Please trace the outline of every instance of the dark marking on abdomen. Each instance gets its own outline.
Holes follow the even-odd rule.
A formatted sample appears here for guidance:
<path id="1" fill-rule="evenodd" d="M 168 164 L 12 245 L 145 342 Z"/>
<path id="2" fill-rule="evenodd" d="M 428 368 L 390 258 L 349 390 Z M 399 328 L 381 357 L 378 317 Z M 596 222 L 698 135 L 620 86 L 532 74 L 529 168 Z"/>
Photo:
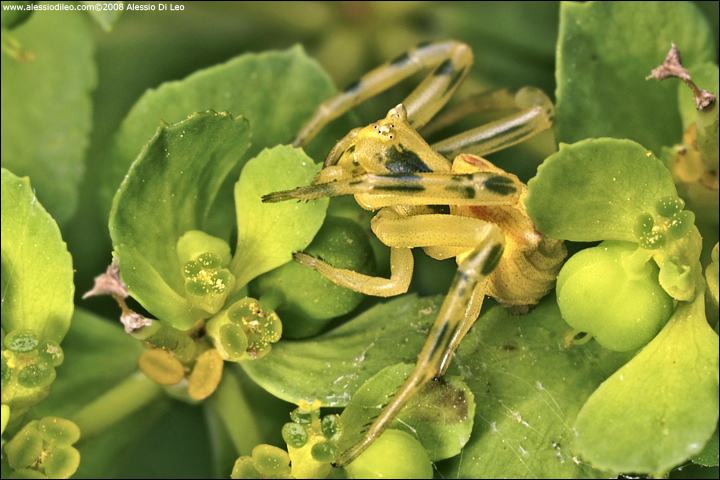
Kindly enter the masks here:
<path id="1" fill-rule="evenodd" d="M 502 176 L 494 176 L 487 179 L 484 183 L 484 188 L 501 195 L 509 195 L 515 193 L 517 190 L 512 179 Z"/>
<path id="2" fill-rule="evenodd" d="M 461 198 L 466 198 L 471 199 L 475 197 L 476 193 L 475 188 L 471 186 L 455 185 L 446 185 L 445 190 L 449 192 L 458 193 Z"/>

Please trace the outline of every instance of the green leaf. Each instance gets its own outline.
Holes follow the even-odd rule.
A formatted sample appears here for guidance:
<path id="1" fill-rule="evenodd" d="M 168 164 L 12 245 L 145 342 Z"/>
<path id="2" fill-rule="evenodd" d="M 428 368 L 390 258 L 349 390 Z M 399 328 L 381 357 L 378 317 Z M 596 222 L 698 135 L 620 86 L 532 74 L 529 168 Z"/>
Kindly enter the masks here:
<path id="1" fill-rule="evenodd" d="M 2 174 L 2 326 L 5 334 L 17 329 L 32 329 L 43 339 L 60 343 L 68 330 L 73 310 L 73 296 L 74 292 L 72 259 L 62 239 L 57 225 L 36 198 L 28 178 L 20 178 L 3 168 Z"/>
<path id="2" fill-rule="evenodd" d="M 432 461 L 437 461 L 457 455 L 470 438 L 475 410 L 474 396 L 460 377 L 451 377 L 440 382 L 432 382 L 426 385 L 403 409 L 396 419 L 391 423 L 390 428 L 402 430 L 416 437 L 423 445 Z M 368 380 L 354 396 L 341 415 L 343 430 L 349 433 L 341 437 L 338 446 L 342 452 L 361 439 L 363 429 L 379 414 L 381 409 L 401 386 L 413 370 L 414 365 L 406 364 L 398 364 L 387 367 Z"/>
<path id="3" fill-rule="evenodd" d="M 242 367 L 252 379 L 272 394 L 291 403 L 297 403 L 302 399 L 310 401 L 320 399 L 325 407 L 335 407 L 346 406 L 355 392 L 371 377 L 387 366 L 399 363 L 414 363 L 426 337 L 429 325 L 434 321 L 441 298 L 418 299 L 415 295 L 407 295 L 372 308 L 340 327 L 310 340 L 298 341 L 281 340 L 273 346 L 272 353 L 258 362 L 241 362 Z"/>
<path id="4" fill-rule="evenodd" d="M 228 111 L 244 116 L 250 123 L 252 134 L 252 146 L 240 160 L 238 166 L 259 154 L 264 148 L 289 143 L 305 121 L 312 115 L 321 101 L 335 93 L 335 88 L 327 75 L 314 60 L 308 58 L 301 47 L 297 46 L 286 51 L 242 55 L 224 64 L 199 71 L 182 80 L 166 83 L 154 90 L 147 91 L 134 106 L 123 122 L 115 138 L 101 192 L 107 209 L 114 194 L 132 162 L 155 130 L 159 119 L 171 123 L 183 120 L 191 113 L 205 110 Z M 352 127 L 341 121 L 338 130 L 324 131 L 325 137 L 314 140 L 313 146 L 321 147 L 326 155 L 333 143 Z M 221 217 L 230 222 L 234 216 L 232 205 L 221 204 L 216 207 L 223 212 Z M 230 195 L 234 181 L 223 186 Z M 241 167 L 232 172 L 239 176 Z"/>
<path id="5" fill-rule="evenodd" d="M 701 12 L 690 2 L 662 2 L 646 3 L 622 2 L 602 2 L 574 3 L 566 2 L 561 5 L 560 30 L 558 41 L 556 78 L 557 82 L 556 131 L 558 142 L 572 143 L 586 138 L 597 137 L 629 138 L 658 153 L 661 147 L 681 142 L 682 131 L 676 100 L 676 86 L 669 82 L 645 81 L 651 70 L 663 62 L 673 41 L 682 53 L 683 63 L 687 67 L 716 58 L 714 36 Z"/>
<path id="6" fill-rule="evenodd" d="M 183 234 L 191 230 L 206 230 L 217 213 L 210 207 L 220 194 L 221 185 L 248 147 L 248 123 L 241 117 L 234 119 L 227 113 L 207 112 L 193 115 L 189 119 L 174 125 L 161 125 L 129 172 L 114 201 L 110 221 L 110 230 L 116 257 L 120 263 L 121 275 L 132 295 L 149 311 L 158 318 L 181 330 L 189 328 L 203 314 L 192 309 L 185 297 L 185 285 L 180 263 L 176 254 L 176 243 Z M 231 198 L 225 197 L 223 201 L 232 205 Z"/>
<path id="7" fill-rule="evenodd" d="M 528 213 L 535 223 L 538 230 L 551 237 L 575 241 L 618 240 L 637 242 L 634 232 L 634 225 L 639 214 L 645 212 L 656 215 L 655 202 L 663 197 L 677 197 L 677 192 L 669 172 L 653 154 L 633 141 L 605 138 L 585 140 L 572 145 L 561 145 L 559 151 L 548 158 L 538 170 L 538 175 L 528 182 L 529 193 L 525 201 Z"/>
<path id="8" fill-rule="evenodd" d="M 527 316 L 513 316 L 498 305 L 486 311 L 461 343 L 449 368 L 448 376 L 463 375 L 475 398 L 476 410 L 472 435 L 451 475 L 464 478 L 509 477 L 583 478 L 608 475 L 576 459 L 573 450 L 574 435 L 570 426 L 585 401 L 603 380 L 629 359 L 628 355 L 608 351 L 593 343 L 567 350 L 562 347 L 567 326 L 561 317 L 554 298 L 548 298 Z M 426 339 L 428 328 L 435 319 L 443 297 L 419 299 L 411 294 L 374 307 L 338 328 L 311 340 L 290 342 L 281 340 L 267 357 L 258 362 L 243 362 L 242 366 L 253 379 L 273 394 L 291 402 L 319 399 L 327 406 L 343 406 L 367 379 L 387 366 L 399 363 L 413 363 Z"/>
<path id="9" fill-rule="evenodd" d="M 6 54 L 1 54 L 2 126 L 2 139 L 1 150 L 2 166 L 17 174 L 30 176 L 43 204 L 61 226 L 75 213 L 78 198 L 77 187 L 82 174 L 84 157 L 91 125 L 91 104 L 90 93 L 96 82 L 92 35 L 83 14 L 71 11 L 36 11 L 27 22 L 13 30 L 12 34 L 19 43 L 27 61 L 21 61 Z"/>
<path id="10" fill-rule="evenodd" d="M 701 451 L 716 429 L 718 418 L 718 336 L 708 325 L 705 318 L 703 294 L 691 303 L 680 303 L 670 321 L 654 340 L 632 360 L 601 385 L 583 407 L 574 426 L 577 433 L 577 447 L 583 457 L 598 467 L 620 472 L 646 473 L 661 476 L 693 455 Z"/>
<path id="11" fill-rule="evenodd" d="M 122 14 L 124 9 L 124 2 L 121 1 L 100 3 L 92 1 L 83 1 L 82 3 L 91 7 L 102 8 L 102 10 L 96 10 L 91 8 L 88 13 L 101 27 L 106 32 L 110 32 L 114 24 Z"/>
<path id="12" fill-rule="evenodd" d="M 308 185 L 320 170 L 302 150 L 296 150 L 289 146 L 278 146 L 269 150 L 265 150 L 256 158 L 248 162 L 235 187 L 235 196 L 238 230 L 238 240 L 236 252 L 230 267 L 231 272 L 236 276 L 238 290 L 259 275 L 290 261 L 293 252 L 302 250 L 309 244 L 322 225 L 328 203 L 328 198 L 307 202 L 287 202 L 271 204 L 262 203 L 262 196 L 274 192 L 292 189 L 296 187 Z"/>

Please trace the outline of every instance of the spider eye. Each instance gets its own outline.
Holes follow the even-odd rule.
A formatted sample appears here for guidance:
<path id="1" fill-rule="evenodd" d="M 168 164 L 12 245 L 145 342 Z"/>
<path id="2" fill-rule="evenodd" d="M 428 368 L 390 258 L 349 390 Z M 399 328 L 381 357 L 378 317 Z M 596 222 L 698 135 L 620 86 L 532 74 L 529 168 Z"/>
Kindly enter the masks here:
<path id="1" fill-rule="evenodd" d="M 374 128 L 376 131 L 378 129 L 378 125 L 375 125 Z"/>
<path id="2" fill-rule="evenodd" d="M 391 139 L 393 138 L 393 135 L 391 134 L 387 137 Z"/>

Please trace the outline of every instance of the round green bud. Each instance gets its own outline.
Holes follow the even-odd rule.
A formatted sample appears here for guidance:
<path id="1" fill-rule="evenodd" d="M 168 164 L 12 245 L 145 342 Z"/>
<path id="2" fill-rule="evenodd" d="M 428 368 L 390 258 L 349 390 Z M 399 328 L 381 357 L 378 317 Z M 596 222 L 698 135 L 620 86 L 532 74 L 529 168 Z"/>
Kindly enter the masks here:
<path id="1" fill-rule="evenodd" d="M 342 426 L 341 421 L 339 415 L 327 415 L 322 419 L 321 423 L 321 427 L 323 434 L 328 440 L 333 441 L 338 441 L 342 434 Z"/>
<path id="2" fill-rule="evenodd" d="M 196 262 L 200 265 L 205 269 L 215 269 L 220 267 L 222 262 L 222 258 L 218 255 L 211 252 L 206 252 L 197 257 Z"/>
<path id="3" fill-rule="evenodd" d="M 314 459 L 319 462 L 332 462 L 336 459 L 340 452 L 338 447 L 335 442 L 327 441 L 319 442 L 313 445 L 311 449 L 311 454 Z"/>
<path id="4" fill-rule="evenodd" d="M 192 278 L 198 276 L 202 270 L 202 266 L 198 262 L 194 261 L 190 261 L 184 264 L 182 272 L 184 277 L 188 278 Z"/>
<path id="5" fill-rule="evenodd" d="M 70 446 L 53 448 L 49 451 L 43 462 L 44 473 L 49 478 L 70 478 L 76 472 L 80 462 L 80 455 L 77 449 Z"/>
<path id="6" fill-rule="evenodd" d="M 287 452 L 277 447 L 269 445 L 262 444 L 256 446 L 252 452 L 252 457 L 255 468 L 263 475 L 272 478 L 276 478 L 291 474 L 290 458 Z"/>
<path id="7" fill-rule="evenodd" d="M 219 335 L 220 344 L 223 351 L 230 361 L 236 361 L 241 359 L 245 354 L 248 347 L 248 338 L 241 327 L 233 323 L 229 323 L 224 325 L 220 328 Z"/>
<path id="8" fill-rule="evenodd" d="M 689 233 L 693 225 L 694 225 L 695 217 L 694 213 L 690 211 L 682 211 L 672 216 L 672 217 L 668 225 L 668 234 L 671 238 L 676 239 L 682 238 Z"/>
<path id="9" fill-rule="evenodd" d="M 40 432 L 46 442 L 58 447 L 64 447 L 72 445 L 78 441 L 80 437 L 80 429 L 76 424 L 69 420 L 57 417 L 45 417 L 39 421 L 37 428 Z"/>
<path id="10" fill-rule="evenodd" d="M 247 297 L 233 304 L 228 310 L 228 318 L 233 322 L 241 326 L 246 324 L 253 317 L 255 317 L 261 313 L 260 303 L 255 299 Z"/>
<path id="11" fill-rule="evenodd" d="M 308 434 L 305 428 L 300 423 L 288 422 L 282 427 L 282 435 L 284 440 L 288 446 L 298 449 L 306 445 L 308 438 Z"/>
<path id="12" fill-rule="evenodd" d="M 10 332 L 5 338 L 5 344 L 8 349 L 16 353 L 26 353 L 35 350 L 38 346 L 39 342 L 39 338 L 34 331 L 27 329 L 21 329 Z"/>
<path id="13" fill-rule="evenodd" d="M 222 294 L 227 293 L 233 281 L 231 280 L 232 274 L 227 270 L 222 270 L 212 275 L 212 281 L 211 288 L 212 292 L 218 294 Z"/>
<path id="14" fill-rule="evenodd" d="M 324 328 L 332 319 L 350 312 L 357 307 L 364 297 L 362 294 L 337 285 L 309 267 L 292 261 L 255 279 L 250 285 L 251 292 L 257 299 L 267 295 L 275 295 L 285 300 L 275 310 L 283 322 L 283 335 L 288 338 L 305 338 L 314 335 Z M 334 267 L 348 269 L 369 275 L 376 273 L 375 257 L 367 235 L 364 229 L 354 221 L 343 218 L 328 216 L 312 243 L 303 252 L 327 262 Z"/>
<path id="15" fill-rule="evenodd" d="M 18 383 L 26 388 L 37 388 L 49 385 L 54 381 L 56 374 L 55 368 L 46 363 L 38 362 L 39 363 L 30 364 L 21 369 L 18 375 Z"/>
<path id="16" fill-rule="evenodd" d="M 656 202 L 655 207 L 659 214 L 664 217 L 669 218 L 683 210 L 685 206 L 684 200 L 678 197 L 664 197 Z"/>
<path id="17" fill-rule="evenodd" d="M 207 296 L 210 292 L 210 285 L 203 279 L 199 277 L 193 277 L 187 279 L 185 285 L 187 291 L 191 294 L 197 296 Z"/>
<path id="18" fill-rule="evenodd" d="M 240 456 L 235 463 L 231 475 L 231 479 L 259 479 L 263 478 L 262 474 L 255 468 L 253 460 L 250 456 Z"/>
<path id="19" fill-rule="evenodd" d="M 40 358 L 47 363 L 55 367 L 59 366 L 63 363 L 64 359 L 64 354 L 62 349 L 58 343 L 53 341 L 45 341 L 40 344 L 38 349 L 38 353 Z"/>
<path id="20" fill-rule="evenodd" d="M 433 475 L 433 467 L 427 452 L 416 438 L 405 432 L 393 429 L 388 429 L 356 459 L 344 468 L 351 479 L 362 478 L 372 479 L 379 478 L 431 479 Z"/>
<path id="21" fill-rule="evenodd" d="M 635 236 L 639 239 L 644 236 L 652 233 L 654 225 L 654 220 L 652 215 L 646 212 L 643 212 L 637 216 L 634 226 L 634 232 Z"/>
<path id="22" fill-rule="evenodd" d="M 259 318 L 260 327 L 262 331 L 263 337 L 266 342 L 273 343 L 277 342 L 282 337 L 282 323 L 279 317 L 274 311 L 271 311 L 264 317 Z"/>
<path id="23" fill-rule="evenodd" d="M 34 428 L 25 427 L 12 438 L 4 447 L 8 462 L 12 468 L 17 469 L 28 467 L 36 461 L 42 452 L 43 444 L 43 438 L 40 432 Z"/>
<path id="24" fill-rule="evenodd" d="M 651 340 L 667 322 L 674 309 L 673 300 L 658 283 L 658 266 L 650 259 L 646 276 L 639 275 L 635 265 L 633 272 L 626 270 L 632 262 L 624 262 L 637 250 L 637 246 L 629 242 L 606 241 L 598 246 L 581 251 L 568 260 L 557 278 L 557 297 L 562 316 L 574 329 L 592 335 L 600 344 L 609 349 L 619 351 L 629 351 L 641 348 Z"/>
<path id="25" fill-rule="evenodd" d="M 308 412 L 303 410 L 299 408 L 297 408 L 290 413 L 290 417 L 293 422 L 303 425 L 309 425 L 312 421 L 312 412 Z"/>

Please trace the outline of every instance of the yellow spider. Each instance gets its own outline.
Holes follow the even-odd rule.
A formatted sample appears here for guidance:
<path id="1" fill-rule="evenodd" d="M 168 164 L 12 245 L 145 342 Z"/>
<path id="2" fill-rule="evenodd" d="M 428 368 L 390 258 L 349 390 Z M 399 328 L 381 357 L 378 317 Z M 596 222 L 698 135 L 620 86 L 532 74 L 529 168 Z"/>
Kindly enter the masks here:
<path id="1" fill-rule="evenodd" d="M 523 203 L 528 188 L 515 177 L 479 157 L 519 142 L 550 127 L 555 108 L 544 93 L 528 86 L 516 92 L 502 91 L 482 96 L 492 109 L 511 109 L 507 117 L 429 146 L 416 131 L 436 115 L 465 78 L 474 58 L 469 46 L 452 40 L 420 45 L 364 75 L 359 81 L 323 103 L 301 130 L 293 144 L 297 147 L 305 145 L 329 122 L 369 98 L 422 69 L 434 69 L 402 103 L 389 111 L 385 118 L 362 128 L 355 128 L 334 146 L 312 185 L 266 195 L 262 201 L 306 200 L 352 194 L 363 209 L 378 211 L 370 226 L 381 242 L 390 247 L 391 276 L 388 280 L 334 267 L 305 253 L 295 253 L 294 258 L 340 285 L 368 295 L 391 296 L 407 292 L 413 272 L 412 248 L 419 247 L 436 260 L 456 257 L 459 269 L 411 375 L 370 426 L 363 439 L 338 457 L 336 466 L 348 465 L 374 441 L 425 383 L 444 374 L 458 345 L 478 316 L 486 293 L 514 313 L 525 313 L 552 289 L 566 251 L 561 241 L 548 238 L 536 231 Z M 473 111 L 472 102 L 446 114 L 446 119 L 462 116 Z"/>

